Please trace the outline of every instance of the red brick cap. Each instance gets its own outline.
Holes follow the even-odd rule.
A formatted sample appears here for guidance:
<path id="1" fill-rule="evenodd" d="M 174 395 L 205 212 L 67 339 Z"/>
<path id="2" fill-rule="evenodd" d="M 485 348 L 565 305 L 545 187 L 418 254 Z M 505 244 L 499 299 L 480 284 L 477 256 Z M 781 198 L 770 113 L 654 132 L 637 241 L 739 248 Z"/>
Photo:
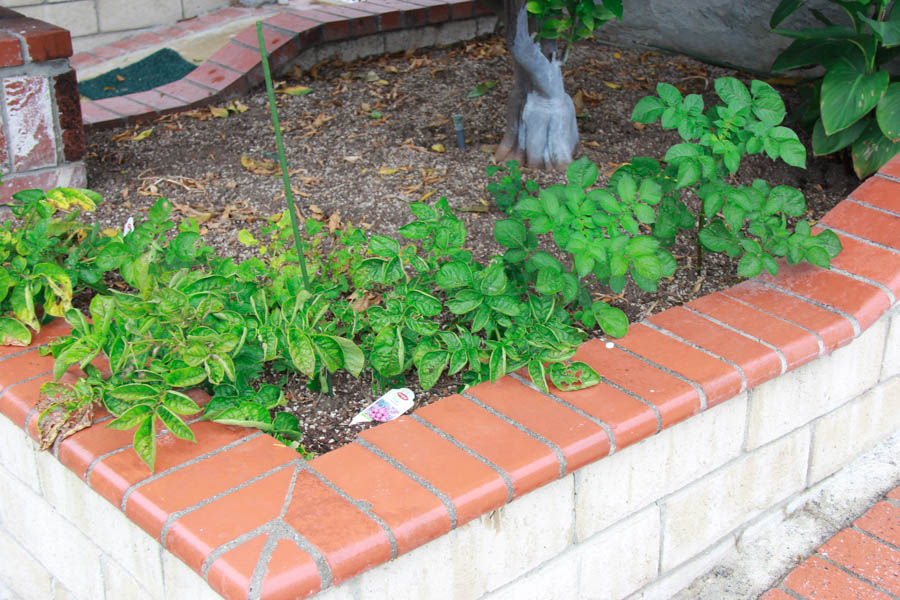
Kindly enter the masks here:
<path id="1" fill-rule="evenodd" d="M 27 46 L 28 56 L 32 62 L 42 62 L 62 58 L 69 58 L 73 53 L 70 33 L 64 29 L 38 20 L 25 17 L 16 12 L 3 7 L 0 11 L 0 33 L 13 39 L 18 35 L 24 37 Z M 4 64 L 4 40 L 0 37 L 0 66 L 11 66 L 20 63 Z"/>

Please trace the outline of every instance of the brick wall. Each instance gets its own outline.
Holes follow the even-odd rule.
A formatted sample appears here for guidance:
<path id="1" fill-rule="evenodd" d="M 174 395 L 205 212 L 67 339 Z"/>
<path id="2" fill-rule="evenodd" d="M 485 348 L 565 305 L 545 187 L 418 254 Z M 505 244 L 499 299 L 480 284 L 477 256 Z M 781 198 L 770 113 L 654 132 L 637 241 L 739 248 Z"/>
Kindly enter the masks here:
<path id="1" fill-rule="evenodd" d="M 69 31 L 29 17 L 7 8 L 0 8 L 0 136 L 0 173 L 3 177 L 3 184 L 0 188 L 0 204 L 6 203 L 16 191 L 29 188 L 82 187 L 87 183 L 82 159 L 84 154 L 84 135 L 76 76 L 69 64 L 72 48 Z"/>
<path id="2" fill-rule="evenodd" d="M 229 6 L 232 0 L 2 0 L 3 5 L 13 7 L 26 16 L 66 28 L 71 32 L 76 52 L 88 50 L 99 45 L 111 43 L 132 35 L 141 30 L 162 25 L 169 25 L 181 20 L 195 17 L 201 14 Z"/>

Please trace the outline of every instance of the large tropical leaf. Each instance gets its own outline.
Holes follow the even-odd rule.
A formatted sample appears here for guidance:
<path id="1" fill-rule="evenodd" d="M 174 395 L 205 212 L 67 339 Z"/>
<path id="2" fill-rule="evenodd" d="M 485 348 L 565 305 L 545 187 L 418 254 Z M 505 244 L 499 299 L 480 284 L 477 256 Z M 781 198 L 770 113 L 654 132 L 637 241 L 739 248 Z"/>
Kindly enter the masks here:
<path id="1" fill-rule="evenodd" d="M 870 121 L 869 125 L 862 135 L 857 139 L 852 148 L 852 154 L 854 169 L 858 177 L 862 179 L 874 173 L 889 160 L 900 151 L 900 143 L 895 143 L 883 136 L 876 121 Z"/>
<path id="2" fill-rule="evenodd" d="M 883 134 L 889 139 L 894 142 L 900 141 L 900 83 L 895 83 L 890 85 L 876 108 L 876 118 L 879 126 Z"/>
<path id="3" fill-rule="evenodd" d="M 814 154 L 818 156 L 830 154 L 838 151 L 852 144 L 866 128 L 868 124 L 868 120 L 862 119 L 849 127 L 838 132 L 830 136 L 826 134 L 821 118 L 817 120 L 813 130 L 812 139 L 812 146 Z"/>
<path id="4" fill-rule="evenodd" d="M 867 74 L 862 61 L 858 60 L 862 56 L 847 55 L 836 60 L 826 74 L 822 83 L 820 105 L 823 124 L 826 134 L 831 135 L 852 125 L 865 115 L 878 104 L 887 89 L 889 82 L 889 74 L 885 69 L 872 74 Z"/>

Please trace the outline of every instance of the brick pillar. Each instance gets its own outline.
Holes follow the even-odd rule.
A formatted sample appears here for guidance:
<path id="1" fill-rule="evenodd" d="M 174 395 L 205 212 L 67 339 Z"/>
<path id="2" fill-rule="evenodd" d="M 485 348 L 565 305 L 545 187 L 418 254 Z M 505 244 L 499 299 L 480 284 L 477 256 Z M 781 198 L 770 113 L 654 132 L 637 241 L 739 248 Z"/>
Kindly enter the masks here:
<path id="1" fill-rule="evenodd" d="M 0 171 L 3 181 L 0 187 L 0 205 L 7 203 L 16 191 L 33 188 L 48 189 L 56 187 L 83 187 L 87 184 L 84 163 L 84 134 L 76 76 L 68 61 L 72 53 L 71 37 L 67 30 L 24 16 L 10 9 L 0 7 L 0 131 Z"/>

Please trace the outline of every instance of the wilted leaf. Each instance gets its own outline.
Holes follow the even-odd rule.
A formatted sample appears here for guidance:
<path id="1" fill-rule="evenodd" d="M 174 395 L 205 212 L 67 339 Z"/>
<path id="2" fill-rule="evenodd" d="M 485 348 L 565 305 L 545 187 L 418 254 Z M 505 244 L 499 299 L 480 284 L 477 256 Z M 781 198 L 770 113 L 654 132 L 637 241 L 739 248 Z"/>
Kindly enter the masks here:
<path id="1" fill-rule="evenodd" d="M 289 87 L 283 88 L 276 90 L 279 93 L 286 94 L 294 97 L 303 96 L 313 92 L 312 88 L 304 86 L 293 86 Z"/>
<path id="2" fill-rule="evenodd" d="M 441 153 L 445 152 L 445 147 L 441 144 L 435 144 L 431 146 L 431 149 L 436 152 Z"/>
<path id="3" fill-rule="evenodd" d="M 132 141 L 140 141 L 145 139 L 149 137 L 153 132 L 153 128 L 148 128 L 136 134 L 129 139 Z"/>
<path id="4" fill-rule="evenodd" d="M 383 175 L 385 176 L 395 174 L 403 169 L 396 167 L 382 167 L 377 170 L 378 175 Z"/>
<path id="5" fill-rule="evenodd" d="M 605 81 L 603 81 L 604 85 L 612 89 L 618 89 L 622 87 L 621 84 Z"/>
<path id="6" fill-rule="evenodd" d="M 210 107 L 209 111 L 214 117 L 221 118 L 225 118 L 229 116 L 229 112 L 227 108 L 215 107 Z"/>
<path id="7" fill-rule="evenodd" d="M 255 160 L 245 155 L 241 155 L 241 165 L 247 170 L 255 174 L 264 175 L 272 175 L 277 174 L 280 170 L 279 166 L 275 161 L 267 160 Z"/>

